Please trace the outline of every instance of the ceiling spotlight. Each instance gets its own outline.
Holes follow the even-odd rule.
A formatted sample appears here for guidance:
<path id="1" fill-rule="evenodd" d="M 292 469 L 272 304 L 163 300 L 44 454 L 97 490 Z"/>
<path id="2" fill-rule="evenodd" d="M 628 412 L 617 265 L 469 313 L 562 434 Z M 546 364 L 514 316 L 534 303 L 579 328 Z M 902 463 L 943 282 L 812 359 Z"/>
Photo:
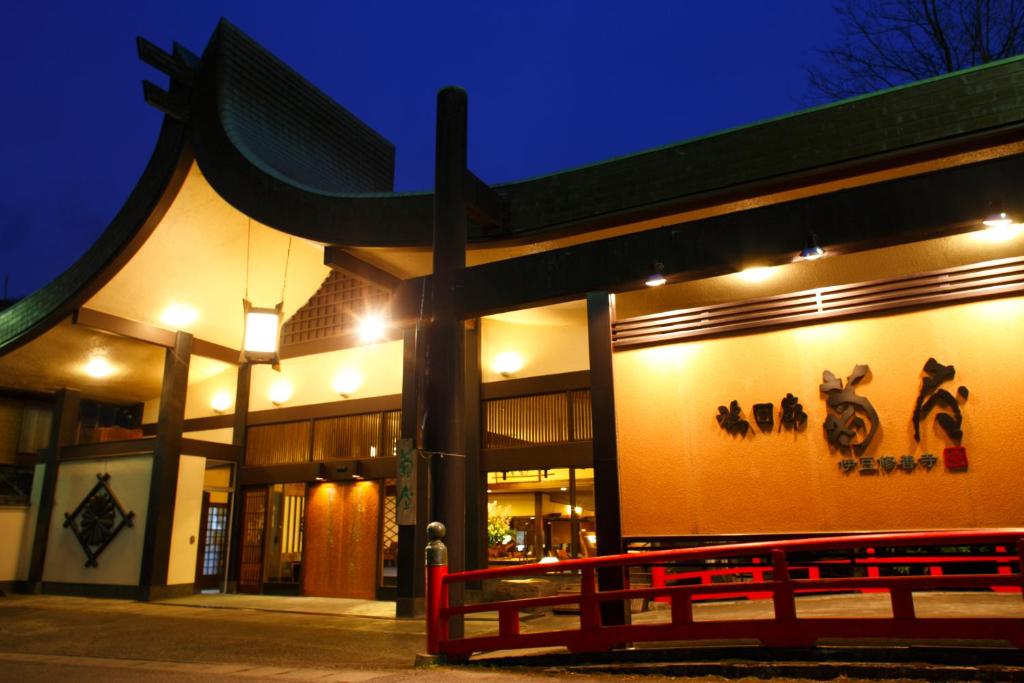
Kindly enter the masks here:
<path id="1" fill-rule="evenodd" d="M 358 332 L 361 339 L 366 342 L 376 342 L 383 338 L 386 330 L 386 325 L 382 316 L 373 314 L 367 316 L 359 321 Z"/>
<path id="2" fill-rule="evenodd" d="M 652 271 L 645 280 L 644 284 L 649 287 L 654 287 L 664 285 L 667 281 L 664 275 L 664 265 L 660 262 L 655 262 L 652 267 Z"/>
<path id="3" fill-rule="evenodd" d="M 818 243 L 816 235 L 812 233 L 808 236 L 800 253 L 801 260 L 815 260 L 821 257 L 825 254 L 825 251 Z"/>

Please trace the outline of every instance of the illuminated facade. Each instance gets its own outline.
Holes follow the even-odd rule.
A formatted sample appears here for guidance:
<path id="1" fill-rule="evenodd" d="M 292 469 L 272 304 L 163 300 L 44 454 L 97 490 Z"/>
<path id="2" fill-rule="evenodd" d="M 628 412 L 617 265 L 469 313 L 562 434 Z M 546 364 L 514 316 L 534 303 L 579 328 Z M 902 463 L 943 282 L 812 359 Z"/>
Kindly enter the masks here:
<path id="1" fill-rule="evenodd" d="M 466 169 L 466 95 L 450 88 L 439 95 L 438 177 L 433 192 L 394 195 L 392 145 L 225 21 L 201 56 L 140 44 L 142 58 L 170 75 L 169 90 L 147 88 L 147 100 L 167 114 L 152 159 L 127 203 L 95 246 L 56 281 L 0 314 L 0 445 L 11 464 L 35 468 L 29 506 L 3 508 L 0 520 L 22 547 L 0 578 L 52 592 L 151 598 L 206 589 L 396 599 L 399 614 L 416 613 L 422 593 L 423 527 L 433 518 L 447 522 L 453 568 L 614 553 L 633 548 L 839 532 L 1016 526 L 1022 523 L 1015 397 L 1024 380 L 1024 243 L 1014 219 L 1024 215 L 1023 61 L 1016 59 L 592 166 L 492 187 Z M 246 320 L 243 299 L 266 317 Z"/>

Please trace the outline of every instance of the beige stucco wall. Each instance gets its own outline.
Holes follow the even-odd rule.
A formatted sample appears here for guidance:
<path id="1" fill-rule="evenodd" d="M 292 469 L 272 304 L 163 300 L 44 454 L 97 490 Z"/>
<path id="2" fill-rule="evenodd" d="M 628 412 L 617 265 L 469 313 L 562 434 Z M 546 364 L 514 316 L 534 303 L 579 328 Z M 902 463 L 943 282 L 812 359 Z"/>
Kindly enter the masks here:
<path id="1" fill-rule="evenodd" d="M 1024 297 L 954 305 L 913 312 L 618 352 L 614 360 L 623 531 L 626 536 L 922 529 L 1024 525 L 1024 499 L 1018 489 L 1024 475 L 1024 460 L 1020 456 L 1020 388 L 1024 383 Z M 844 380 L 856 364 L 869 364 L 872 374 L 856 391 L 873 402 L 882 424 L 866 455 L 874 456 L 934 453 L 941 461 L 932 471 L 872 475 L 844 474 L 839 469 L 840 454 L 830 451 L 822 427 L 827 411 L 819 386 L 826 368 Z M 922 425 L 922 443 L 914 442 L 911 418 L 921 381 L 921 369 L 929 356 L 956 367 L 956 379 L 944 386 L 953 394 L 961 383 L 972 392 L 962 407 L 969 468 L 966 472 L 947 471 L 941 464 L 942 448 L 949 443 L 932 418 Z M 752 404 L 771 401 L 777 410 L 787 391 L 798 396 L 810 419 L 804 433 L 778 432 L 764 434 L 753 428 Z M 746 439 L 728 435 L 716 422 L 717 407 L 738 399 L 752 428 Z"/>
<path id="2" fill-rule="evenodd" d="M 206 459 L 202 457 L 183 455 L 180 460 L 168 569 L 168 585 L 187 584 L 194 582 L 197 555 Z"/>
<path id="3" fill-rule="evenodd" d="M 22 560 L 26 539 L 26 534 L 30 533 L 31 508 L 27 506 L 0 506 L 0 539 L 3 539 L 3 549 L 0 553 L 0 582 L 23 580 L 28 576 L 21 571 L 23 564 Z"/>
<path id="4" fill-rule="evenodd" d="M 152 455 L 141 455 L 97 460 L 72 461 L 61 463 L 58 470 L 53 511 L 49 533 L 43 579 L 48 582 L 85 583 L 111 585 L 138 585 L 145 532 L 149 491 L 152 468 Z M 97 482 L 96 473 L 109 473 L 111 477 L 109 484 L 125 509 L 135 513 L 133 526 L 123 529 L 97 560 L 98 567 L 87 569 L 85 554 L 70 530 L 63 527 L 65 512 L 71 513 Z"/>

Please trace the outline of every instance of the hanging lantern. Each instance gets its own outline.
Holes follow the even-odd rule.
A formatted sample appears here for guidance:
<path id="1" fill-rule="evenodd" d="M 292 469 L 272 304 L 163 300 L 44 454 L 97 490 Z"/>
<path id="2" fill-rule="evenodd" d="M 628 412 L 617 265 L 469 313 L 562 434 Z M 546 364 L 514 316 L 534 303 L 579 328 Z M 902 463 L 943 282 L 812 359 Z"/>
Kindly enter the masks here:
<path id="1" fill-rule="evenodd" d="M 279 369 L 280 363 L 280 334 L 283 323 L 283 302 L 279 303 L 273 308 L 262 308 L 254 307 L 247 299 L 243 299 L 244 321 L 244 330 L 242 358 L 243 362 L 271 364 L 275 370 Z"/>

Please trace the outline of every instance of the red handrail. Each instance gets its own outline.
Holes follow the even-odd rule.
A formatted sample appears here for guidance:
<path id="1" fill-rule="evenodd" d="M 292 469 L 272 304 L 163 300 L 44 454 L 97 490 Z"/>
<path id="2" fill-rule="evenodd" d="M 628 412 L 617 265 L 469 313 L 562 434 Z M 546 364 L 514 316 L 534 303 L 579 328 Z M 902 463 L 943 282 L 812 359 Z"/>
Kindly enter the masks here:
<path id="1" fill-rule="evenodd" d="M 1024 583 L 1020 568 L 1024 550 L 1024 529 L 973 530 L 860 535 L 748 543 L 634 553 L 566 561 L 450 573 L 436 565 L 428 567 L 427 651 L 460 660 L 475 652 L 536 647 L 563 646 L 574 652 L 605 651 L 624 643 L 718 639 L 758 639 L 762 644 L 777 647 L 811 647 L 819 638 L 846 638 L 1000 640 L 1024 649 L 1024 619 L 1000 617 L 964 617 L 918 618 L 914 612 L 913 591 L 991 588 L 1020 590 Z M 828 551 L 916 546 L 965 546 L 990 545 L 1016 548 L 1017 572 L 1004 563 L 993 573 L 960 575 L 884 576 L 821 578 L 811 571 L 806 578 L 792 578 L 790 571 L 806 569 L 807 563 L 790 564 L 788 557 L 794 553 L 818 553 Z M 596 577 L 600 569 L 639 567 L 656 569 L 672 563 L 753 556 L 769 556 L 770 564 L 757 565 L 755 580 L 741 583 L 673 585 L 658 586 L 598 591 Z M 579 593 L 455 606 L 447 604 L 450 584 L 559 573 L 579 570 L 581 577 Z M 798 618 L 794 596 L 800 593 L 835 591 L 889 592 L 893 616 L 884 618 Z M 711 593 L 719 597 L 753 593 L 771 598 L 775 618 L 694 622 L 691 602 Z M 671 603 L 670 622 L 604 626 L 601 621 L 601 604 L 636 599 L 668 599 Z M 523 609 L 577 604 L 580 614 L 578 627 L 532 633 L 520 633 L 519 612 Z M 452 638 L 447 625 L 452 616 L 491 611 L 498 612 L 498 634 Z"/>

